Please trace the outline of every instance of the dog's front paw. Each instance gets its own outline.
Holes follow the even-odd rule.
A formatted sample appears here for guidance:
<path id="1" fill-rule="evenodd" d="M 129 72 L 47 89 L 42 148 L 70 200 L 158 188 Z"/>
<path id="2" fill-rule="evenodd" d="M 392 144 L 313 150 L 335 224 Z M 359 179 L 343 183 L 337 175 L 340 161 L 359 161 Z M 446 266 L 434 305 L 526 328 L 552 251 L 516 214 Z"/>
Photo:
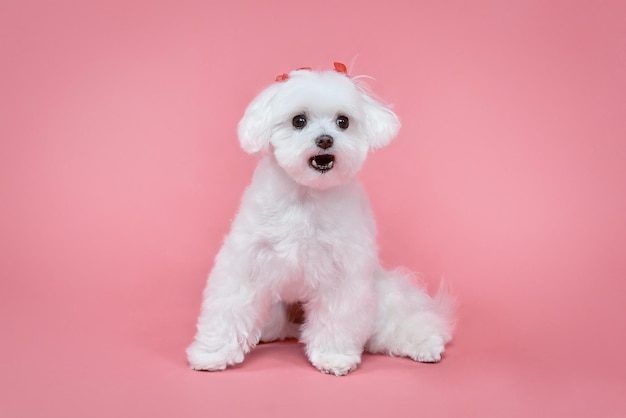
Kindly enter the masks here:
<path id="1" fill-rule="evenodd" d="M 342 376 L 354 371 L 360 362 L 361 358 L 360 354 L 344 354 L 330 353 L 318 354 L 312 353 L 309 357 L 312 364 L 319 370 L 325 373 L 337 376 Z"/>
<path id="2" fill-rule="evenodd" d="M 439 362 L 445 349 L 445 343 L 443 338 L 437 334 L 429 337 L 414 347 L 409 355 L 414 361 L 432 363 Z"/>
<path id="3" fill-rule="evenodd" d="M 234 346 L 223 345 L 214 350 L 195 340 L 187 349 L 187 356 L 190 367 L 195 370 L 216 371 L 224 370 L 228 366 L 243 362 L 244 357 L 244 353 L 239 346 Z"/>

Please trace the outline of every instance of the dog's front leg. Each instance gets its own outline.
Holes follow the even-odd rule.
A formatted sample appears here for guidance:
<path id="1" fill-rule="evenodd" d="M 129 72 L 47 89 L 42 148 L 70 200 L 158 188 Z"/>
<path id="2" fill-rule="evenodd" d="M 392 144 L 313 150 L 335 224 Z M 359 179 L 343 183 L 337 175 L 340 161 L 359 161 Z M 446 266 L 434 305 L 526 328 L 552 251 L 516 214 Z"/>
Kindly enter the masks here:
<path id="1" fill-rule="evenodd" d="M 213 371 L 222 370 L 228 366 L 242 362 L 246 353 L 258 343 L 261 333 L 261 323 L 268 314 L 271 303 L 269 296 L 258 290 L 246 275 L 245 263 L 223 263 L 225 257 L 218 257 L 217 263 L 209 278 L 197 327 L 197 333 L 194 341 L 187 350 L 188 361 L 192 369 Z"/>
<path id="2" fill-rule="evenodd" d="M 376 308 L 374 294 L 370 280 L 361 277 L 334 283 L 321 291 L 319 295 L 305 304 L 306 322 L 303 327 L 301 340 L 306 344 L 306 353 L 311 363 L 320 371 L 339 376 L 347 374 L 355 369 L 360 362 L 364 346 L 372 330 Z"/>

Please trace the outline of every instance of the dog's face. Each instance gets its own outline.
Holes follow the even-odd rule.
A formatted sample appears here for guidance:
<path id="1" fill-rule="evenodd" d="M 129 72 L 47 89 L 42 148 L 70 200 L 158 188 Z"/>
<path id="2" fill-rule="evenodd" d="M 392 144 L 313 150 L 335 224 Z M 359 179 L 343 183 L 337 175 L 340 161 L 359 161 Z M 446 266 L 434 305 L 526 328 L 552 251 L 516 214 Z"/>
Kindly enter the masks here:
<path id="1" fill-rule="evenodd" d="M 385 146 L 396 135 L 400 125 L 397 117 L 390 109 L 368 96 L 358 84 L 343 73 L 333 71 L 319 72 L 298 70 L 290 73 L 286 80 L 272 85 L 262 92 L 251 102 L 239 124 L 238 134 L 242 148 L 249 153 L 259 153 L 272 152 L 278 163 L 293 180 L 308 187 L 324 189 L 342 184 L 352 179 L 365 160 L 368 150 Z"/>

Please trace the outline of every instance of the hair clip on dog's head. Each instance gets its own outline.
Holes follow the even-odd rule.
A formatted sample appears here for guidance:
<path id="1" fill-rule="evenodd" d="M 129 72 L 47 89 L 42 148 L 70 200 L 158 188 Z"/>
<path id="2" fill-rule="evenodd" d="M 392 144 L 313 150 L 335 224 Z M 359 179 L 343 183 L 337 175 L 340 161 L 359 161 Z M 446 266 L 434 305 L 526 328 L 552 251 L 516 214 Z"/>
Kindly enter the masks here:
<path id="1" fill-rule="evenodd" d="M 344 74 L 349 77 L 348 74 L 346 65 L 342 63 L 338 62 L 334 62 L 333 64 L 335 71 Z M 276 76 L 275 81 L 279 82 L 283 82 L 290 78 L 288 73 L 283 73 Z M 297 71 L 302 71 L 300 70 L 308 71 L 312 71 L 312 67 L 301 67 L 294 70 Z"/>

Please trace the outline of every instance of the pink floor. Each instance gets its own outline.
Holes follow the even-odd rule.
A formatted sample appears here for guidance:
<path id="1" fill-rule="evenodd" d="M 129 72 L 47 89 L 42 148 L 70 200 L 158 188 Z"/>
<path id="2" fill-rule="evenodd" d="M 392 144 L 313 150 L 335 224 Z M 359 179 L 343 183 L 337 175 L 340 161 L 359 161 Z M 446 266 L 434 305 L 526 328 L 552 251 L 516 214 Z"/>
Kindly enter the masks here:
<path id="1" fill-rule="evenodd" d="M 9 1 L 0 8 L 0 417 L 240 417 L 244 416 L 501 417 L 625 417 L 626 409 L 626 6 L 621 1 L 404 1 L 364 2 L 142 1 Z M 441 364 L 432 365 L 366 354 L 358 371 L 342 379 L 321 374 L 309 365 L 298 342 L 257 346 L 242 365 L 221 373 L 192 372 L 186 365 L 184 351 L 193 336 L 204 281 L 256 161 L 239 150 L 234 129 L 248 101 L 279 74 L 298 67 L 331 68 L 333 60 L 350 63 L 357 57 L 351 73 L 373 75 L 372 89 L 394 106 L 404 125 L 395 143 L 371 156 L 361 174 L 377 217 L 382 261 L 388 267 L 402 265 L 421 274 L 432 289 L 443 276 L 459 299 L 458 331 Z"/>

